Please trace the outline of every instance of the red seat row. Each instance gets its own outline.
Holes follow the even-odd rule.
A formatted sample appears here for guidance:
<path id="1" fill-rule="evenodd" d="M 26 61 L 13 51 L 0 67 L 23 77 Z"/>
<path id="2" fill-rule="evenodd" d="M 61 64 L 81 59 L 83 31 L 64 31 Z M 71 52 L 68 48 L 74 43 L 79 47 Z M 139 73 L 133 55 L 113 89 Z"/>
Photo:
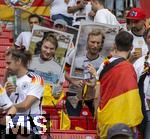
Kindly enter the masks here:
<path id="1" fill-rule="evenodd" d="M 76 128 L 80 128 L 84 130 L 96 130 L 96 120 L 93 119 L 93 117 L 89 117 L 79 116 L 81 117 L 70 116 L 69 118 L 71 122 L 71 126 L 70 129 L 75 130 Z M 56 116 L 50 116 L 50 119 L 52 123 L 52 125 L 51 129 L 60 129 L 60 117 Z"/>
<path id="2" fill-rule="evenodd" d="M 5 75 L 6 69 L 4 68 L 0 68 L 0 76 L 4 76 Z"/>
<path id="3" fill-rule="evenodd" d="M 1 32 L 0 37 L 1 39 L 2 37 L 12 39 L 13 37 L 13 33 L 10 31 L 6 32 Z"/>
<path id="4" fill-rule="evenodd" d="M 4 60 L 0 60 L 0 68 L 5 68 L 6 66 L 6 61 Z"/>
<path id="5" fill-rule="evenodd" d="M 66 131 L 55 130 L 51 130 L 50 133 L 46 134 L 41 136 L 41 139 L 98 139 L 97 134 L 96 136 L 96 132 L 95 130 L 81 131 L 70 130 Z"/>

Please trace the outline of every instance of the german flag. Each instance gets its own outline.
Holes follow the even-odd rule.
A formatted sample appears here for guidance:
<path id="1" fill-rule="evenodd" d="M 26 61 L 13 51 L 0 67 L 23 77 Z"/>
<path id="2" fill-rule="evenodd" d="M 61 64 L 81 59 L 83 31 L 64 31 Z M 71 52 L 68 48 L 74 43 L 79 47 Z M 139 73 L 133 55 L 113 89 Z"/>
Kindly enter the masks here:
<path id="1" fill-rule="evenodd" d="M 30 4 L 32 5 L 28 7 L 27 5 L 27 9 L 25 6 L 25 10 L 29 11 L 28 12 L 37 14 L 43 16 L 50 16 L 50 8 L 48 5 L 47 8 L 44 4 L 44 0 L 20 0 L 22 4 L 26 5 L 24 4 L 29 5 L 27 4 L 31 2 L 29 1 L 33 1 L 34 2 Z M 10 5 L 8 1 L 10 0 L 0 0 L 0 16 L 1 14 L 0 19 L 3 20 L 13 20 L 14 16 L 14 9 L 12 5 L 11 7 L 11 3 Z M 19 7 L 23 7 L 21 5 L 15 4 Z"/>
<path id="2" fill-rule="evenodd" d="M 136 74 L 132 65 L 126 61 L 124 60 L 122 61 L 113 65 L 113 63 L 106 66 L 112 65 L 108 68 L 103 73 L 102 77 L 100 74 L 100 102 L 99 107 L 97 111 L 99 130 L 100 128 L 100 133 L 101 139 L 106 139 L 107 133 L 108 128 L 117 123 L 124 123 L 128 125 L 130 127 L 134 127 L 140 124 L 143 118 L 141 107 L 141 102 L 137 83 L 137 79 Z"/>

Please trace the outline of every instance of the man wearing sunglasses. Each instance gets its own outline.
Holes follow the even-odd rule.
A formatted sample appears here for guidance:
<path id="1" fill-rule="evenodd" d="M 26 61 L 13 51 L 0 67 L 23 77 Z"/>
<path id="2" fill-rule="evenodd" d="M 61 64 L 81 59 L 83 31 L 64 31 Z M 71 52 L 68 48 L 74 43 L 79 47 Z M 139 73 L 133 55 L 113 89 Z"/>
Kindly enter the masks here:
<path id="1" fill-rule="evenodd" d="M 30 31 L 21 32 L 17 38 L 15 43 L 15 47 L 18 49 L 24 49 L 28 50 L 30 43 L 30 42 L 32 35 L 32 31 L 33 25 L 40 25 L 41 21 L 41 19 L 38 15 L 34 14 L 31 14 L 28 18 L 28 22 L 30 27 Z"/>
<path id="2" fill-rule="evenodd" d="M 130 32 L 133 36 L 134 37 L 133 44 L 133 48 L 131 52 L 132 53 L 130 58 L 128 59 L 133 63 L 140 57 L 146 54 L 148 50 L 148 48 L 144 40 L 143 35 L 146 28 L 145 25 L 146 15 L 144 11 L 140 8 L 132 8 L 128 13 L 126 17 L 126 19 L 128 19 L 130 23 L 131 30 Z"/>

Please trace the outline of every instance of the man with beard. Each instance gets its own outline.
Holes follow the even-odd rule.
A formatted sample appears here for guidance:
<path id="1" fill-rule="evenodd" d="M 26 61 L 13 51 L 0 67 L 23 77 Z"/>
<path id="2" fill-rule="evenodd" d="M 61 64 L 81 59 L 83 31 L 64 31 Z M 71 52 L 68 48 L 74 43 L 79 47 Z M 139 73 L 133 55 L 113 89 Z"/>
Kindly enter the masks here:
<path id="1" fill-rule="evenodd" d="M 137 74 L 139 85 L 139 90 L 141 95 L 141 99 L 143 103 L 142 108 L 144 116 L 144 119 L 141 126 L 141 131 L 143 139 L 149 139 L 150 135 L 150 104 L 150 28 L 147 28 L 144 34 L 144 38 L 149 50 L 145 56 L 143 56 L 137 60 L 134 64 L 134 67 Z"/>
<path id="2" fill-rule="evenodd" d="M 143 36 L 146 26 L 145 28 L 145 23 L 146 15 L 142 9 L 140 8 L 132 8 L 129 12 L 126 18 L 129 20 L 130 20 L 131 30 L 132 31 L 128 32 L 132 34 L 134 38 L 133 43 L 133 47 L 132 54 L 130 58 L 131 63 L 132 62 L 136 62 L 134 61 L 136 60 L 140 57 L 146 54 L 148 50 L 148 48 L 144 40 Z"/>
<path id="3" fill-rule="evenodd" d="M 68 90 L 67 95 L 66 106 L 68 115 L 73 116 L 79 116 L 82 108 L 83 106 L 83 100 L 88 107 L 93 116 L 94 116 L 94 104 L 93 104 L 95 96 L 95 89 L 92 85 L 94 81 L 94 79 L 87 70 L 87 66 L 88 64 L 92 64 L 96 70 L 98 69 L 100 65 L 103 61 L 103 57 L 100 53 L 100 50 L 101 52 L 104 41 L 104 35 L 100 29 L 94 29 L 88 34 L 86 51 L 83 56 L 77 56 L 75 59 L 75 73 L 80 72 L 82 72 L 84 75 L 84 80 L 80 79 L 77 79 L 69 77 L 66 74 L 66 78 L 69 82 L 69 92 Z M 67 58 L 66 63 L 66 70 L 68 67 L 68 72 L 70 67 L 72 63 L 72 56 L 74 55 L 73 52 L 75 52 L 76 51 L 72 51 L 72 54 L 70 54 Z M 87 84 L 87 88 L 85 92 L 85 87 Z M 83 93 L 84 91 L 85 93 L 85 94 Z"/>
<path id="4" fill-rule="evenodd" d="M 31 60 L 32 56 L 28 51 L 21 51 L 11 48 L 13 49 L 9 49 L 6 54 L 6 67 L 8 71 L 11 75 L 16 75 L 16 82 L 15 84 L 11 83 L 13 82 L 7 81 L 5 85 L 6 91 L 12 102 L 14 107 L 11 107 L 8 112 L 8 114 L 15 113 L 16 113 L 16 116 L 12 119 L 15 120 L 15 124 L 16 123 L 20 115 L 24 116 L 24 121 L 23 119 L 19 121 L 26 127 L 28 127 L 30 128 L 28 124 L 27 126 L 27 122 L 30 121 L 30 125 L 32 126 L 33 131 L 37 131 L 38 133 L 37 129 L 31 120 L 33 119 L 32 116 L 37 116 L 41 115 L 42 112 L 41 101 L 43 94 L 43 85 L 44 83 L 43 78 L 36 74 L 28 71 L 28 65 Z M 12 126 L 9 126 L 8 124 L 8 126 L 12 128 Z M 29 121 L 28 119 L 29 117 Z"/>
<path id="5" fill-rule="evenodd" d="M 54 83 L 58 82 L 60 74 L 61 74 L 61 67 L 55 60 L 55 56 L 56 50 L 58 46 L 58 41 L 56 37 L 56 36 L 51 33 L 48 33 L 46 37 L 43 40 L 41 46 L 40 54 L 34 56 L 30 64 L 29 69 L 33 71 L 39 75 L 43 77 L 46 82 Z"/>
<path id="6" fill-rule="evenodd" d="M 41 20 L 40 16 L 39 16 L 36 14 L 31 14 L 28 18 L 29 28 L 30 26 L 30 31 L 25 31 L 20 33 L 17 38 L 15 43 L 15 47 L 19 50 L 20 49 L 24 49 L 28 50 L 29 48 L 30 43 L 32 35 L 32 30 L 34 25 L 40 25 L 41 24 Z"/>
<path id="7" fill-rule="evenodd" d="M 55 58 L 56 54 L 56 51 L 58 47 L 58 41 L 55 35 L 51 33 L 47 32 L 49 33 L 43 39 L 40 46 L 40 53 L 34 56 L 29 66 L 29 69 L 39 75 L 43 77 L 45 82 L 44 87 L 44 92 L 42 101 L 42 105 L 53 105 L 53 102 L 52 97 L 59 98 L 59 97 L 61 94 L 60 92 L 62 91 L 61 86 L 64 80 L 64 76 L 62 74 L 62 68 L 60 64 L 58 63 L 57 62 Z M 59 82 L 60 80 L 60 84 Z M 53 89 L 53 93 L 52 92 Z M 53 94 L 53 96 L 51 95 Z"/>

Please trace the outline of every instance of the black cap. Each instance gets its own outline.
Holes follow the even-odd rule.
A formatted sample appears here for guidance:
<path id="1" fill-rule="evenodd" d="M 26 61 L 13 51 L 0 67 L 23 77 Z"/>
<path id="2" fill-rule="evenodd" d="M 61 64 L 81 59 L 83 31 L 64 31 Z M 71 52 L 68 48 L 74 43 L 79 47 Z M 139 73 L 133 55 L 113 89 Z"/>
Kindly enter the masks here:
<path id="1" fill-rule="evenodd" d="M 133 137 L 131 136 L 133 135 L 131 129 L 126 125 L 122 123 L 118 123 L 120 124 L 117 124 L 108 129 L 107 139 L 111 139 L 113 137 L 117 135 L 124 135 L 129 137 Z"/>

